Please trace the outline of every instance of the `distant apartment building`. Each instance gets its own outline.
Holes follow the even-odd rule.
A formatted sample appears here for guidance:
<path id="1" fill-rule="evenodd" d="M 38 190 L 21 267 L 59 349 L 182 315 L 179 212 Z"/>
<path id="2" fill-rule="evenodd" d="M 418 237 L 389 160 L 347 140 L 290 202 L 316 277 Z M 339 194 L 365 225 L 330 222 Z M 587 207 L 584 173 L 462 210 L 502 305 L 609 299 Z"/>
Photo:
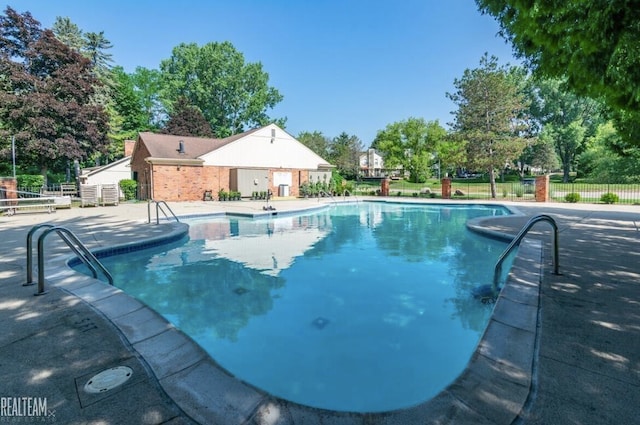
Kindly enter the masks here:
<path id="1" fill-rule="evenodd" d="M 382 156 L 377 153 L 375 149 L 371 148 L 365 152 L 361 153 L 359 159 L 359 164 L 361 176 L 366 177 L 384 177 L 384 162 Z"/>

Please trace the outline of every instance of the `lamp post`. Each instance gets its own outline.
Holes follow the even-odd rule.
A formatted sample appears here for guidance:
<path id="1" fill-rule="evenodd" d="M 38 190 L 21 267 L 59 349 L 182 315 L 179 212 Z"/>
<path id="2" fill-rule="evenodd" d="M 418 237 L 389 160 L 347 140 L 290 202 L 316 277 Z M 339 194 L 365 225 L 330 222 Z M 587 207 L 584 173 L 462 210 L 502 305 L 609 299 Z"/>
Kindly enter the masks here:
<path id="1" fill-rule="evenodd" d="M 15 150 L 15 135 L 13 135 L 12 138 L 12 153 L 13 171 L 13 177 L 15 180 L 16 176 L 16 169 Z"/>

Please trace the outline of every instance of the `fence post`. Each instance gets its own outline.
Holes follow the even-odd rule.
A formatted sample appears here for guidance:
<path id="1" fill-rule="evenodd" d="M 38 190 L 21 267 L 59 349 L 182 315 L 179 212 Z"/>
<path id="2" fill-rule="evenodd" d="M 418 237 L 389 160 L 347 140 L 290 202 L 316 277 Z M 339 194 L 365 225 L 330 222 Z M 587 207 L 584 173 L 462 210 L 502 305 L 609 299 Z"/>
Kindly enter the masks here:
<path id="1" fill-rule="evenodd" d="M 444 178 L 441 180 L 442 186 L 442 199 L 450 199 L 451 197 L 451 179 L 449 178 Z"/>
<path id="2" fill-rule="evenodd" d="M 549 184 L 550 180 L 549 175 L 544 175 L 542 176 L 537 176 L 535 180 L 535 202 L 549 202 Z"/>

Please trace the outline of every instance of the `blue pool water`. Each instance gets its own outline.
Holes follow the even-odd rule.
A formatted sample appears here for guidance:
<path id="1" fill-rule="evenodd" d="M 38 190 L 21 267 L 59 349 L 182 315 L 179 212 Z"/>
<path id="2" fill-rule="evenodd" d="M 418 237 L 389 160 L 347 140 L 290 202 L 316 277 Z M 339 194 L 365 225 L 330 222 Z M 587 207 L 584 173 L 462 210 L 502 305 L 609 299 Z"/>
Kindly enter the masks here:
<path id="1" fill-rule="evenodd" d="M 149 305 L 201 345 L 221 366 L 239 378 L 274 395 L 309 406 L 345 411 L 376 412 L 411 406 L 430 399 L 454 380 L 466 366 L 492 313 L 492 304 L 483 304 L 471 294 L 474 287 L 492 282 L 494 263 L 507 244 L 477 235 L 464 228 L 468 219 L 481 216 L 509 214 L 503 207 L 473 206 L 423 206 L 403 204 L 367 203 L 334 207 L 300 215 L 254 219 L 229 217 L 191 220 L 188 240 L 156 248 L 101 259 L 113 275 L 118 287 Z"/>

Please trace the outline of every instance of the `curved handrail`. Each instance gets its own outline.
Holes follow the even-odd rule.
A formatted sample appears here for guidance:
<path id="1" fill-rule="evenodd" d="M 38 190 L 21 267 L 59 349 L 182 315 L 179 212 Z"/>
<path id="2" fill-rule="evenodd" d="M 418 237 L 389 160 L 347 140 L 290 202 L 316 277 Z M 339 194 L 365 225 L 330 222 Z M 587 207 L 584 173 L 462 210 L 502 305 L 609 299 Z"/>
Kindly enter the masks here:
<path id="1" fill-rule="evenodd" d="M 149 200 L 148 205 L 148 223 L 151 223 L 151 204 L 156 204 L 156 224 L 159 224 L 159 211 L 162 211 L 165 217 L 167 218 L 169 217 L 162 207 L 163 204 L 168 210 L 173 218 L 178 222 L 180 222 L 178 218 L 166 202 L 162 200 L 158 201 L 154 200 Z"/>
<path id="2" fill-rule="evenodd" d="M 330 193 L 326 192 L 322 190 L 321 189 L 318 193 L 324 197 L 330 197 L 333 203 L 336 204 L 337 204 L 337 202 L 333 195 Z M 318 202 L 320 202 L 320 198 L 318 198 Z"/>
<path id="3" fill-rule="evenodd" d="M 495 266 L 493 284 L 492 289 L 495 295 L 498 291 L 498 281 L 502 272 L 502 264 L 508 255 L 517 247 L 528 232 L 535 224 L 541 221 L 547 221 L 553 227 L 553 260 L 554 268 L 553 273 L 557 275 L 559 271 L 558 233 L 558 227 L 553 217 L 545 214 L 539 214 L 530 219 L 514 238 L 499 258 Z"/>
<path id="4" fill-rule="evenodd" d="M 96 279 L 97 275 L 95 266 L 97 266 L 107 279 L 110 285 L 114 284 L 112 276 L 102 264 L 73 233 L 67 228 L 59 226 L 52 226 L 43 232 L 38 239 L 38 287 L 37 292 L 33 295 L 41 295 L 47 293 L 44 289 L 44 282 L 45 278 L 44 273 L 44 242 L 47 236 L 52 232 L 56 232 L 65 243 L 77 254 L 81 261 L 89 267 Z"/>
<path id="5" fill-rule="evenodd" d="M 33 285 L 33 273 L 32 246 L 32 242 L 33 234 L 38 230 L 45 227 L 50 228 L 55 227 L 55 225 L 44 223 L 45 224 L 34 225 L 30 230 L 27 235 L 26 241 L 27 259 L 26 257 L 27 277 L 27 281 L 22 286 L 28 286 Z"/>

